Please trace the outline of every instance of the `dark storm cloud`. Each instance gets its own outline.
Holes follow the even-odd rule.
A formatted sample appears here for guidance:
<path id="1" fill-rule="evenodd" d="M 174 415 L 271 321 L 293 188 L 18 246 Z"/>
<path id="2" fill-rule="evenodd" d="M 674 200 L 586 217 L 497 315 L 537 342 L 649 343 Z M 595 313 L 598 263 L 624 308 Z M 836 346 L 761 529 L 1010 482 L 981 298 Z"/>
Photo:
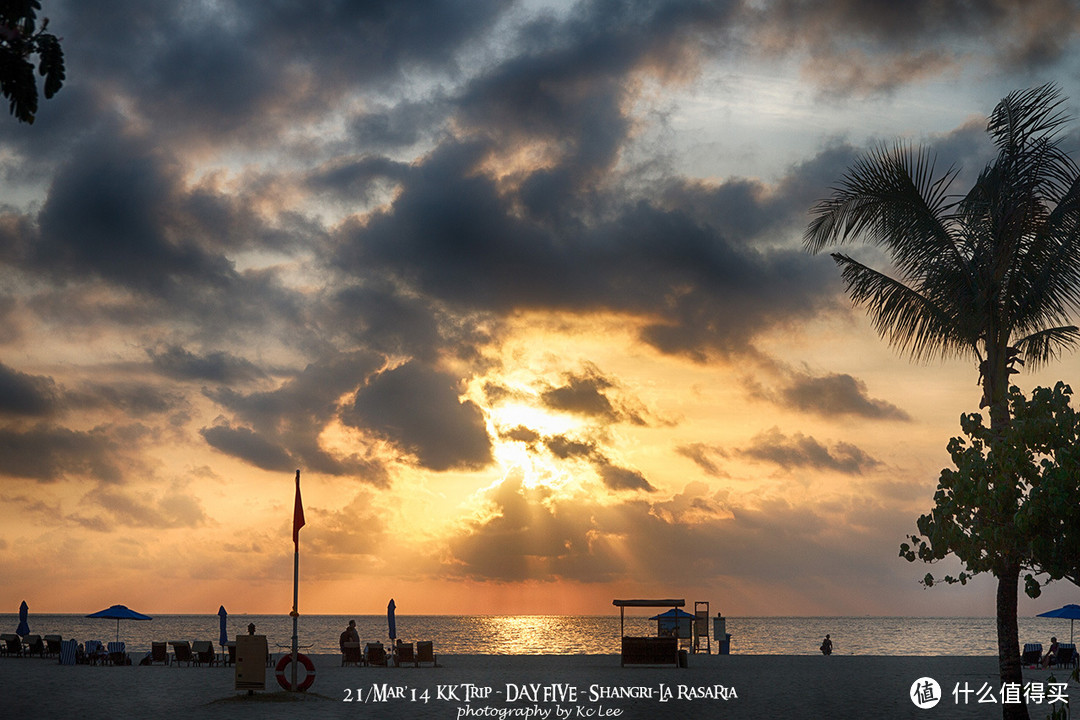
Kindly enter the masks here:
<path id="1" fill-rule="evenodd" d="M 265 373 L 248 360 L 224 351 L 216 351 L 199 356 L 179 346 L 168 345 L 160 348 L 146 350 L 155 370 L 171 378 L 182 380 L 196 380 L 224 384 L 248 381 L 265 377 Z"/>
<path id="2" fill-rule="evenodd" d="M 607 488 L 615 491 L 638 490 L 649 492 L 655 492 L 656 488 L 649 483 L 642 473 L 632 469 L 604 463 L 599 465 L 598 469 L 601 480 Z"/>
<path id="3" fill-rule="evenodd" d="M 109 141 L 84 147 L 58 175 L 39 216 L 40 238 L 34 249 L 35 262 L 50 273 L 64 277 L 78 277 L 90 272 L 112 283 L 152 295 L 175 296 L 191 285 L 221 286 L 235 280 L 233 265 L 224 256 L 207 251 L 195 238 L 185 235 L 176 225 L 176 198 L 181 179 L 176 164 L 152 149 Z"/>
<path id="4" fill-rule="evenodd" d="M 69 409 L 89 410 L 109 408 L 119 410 L 131 417 L 145 417 L 169 412 L 184 405 L 185 400 L 182 394 L 160 386 L 136 382 L 117 381 L 108 383 L 83 383 L 73 390 L 66 391 L 64 397 L 65 404 Z"/>
<path id="5" fill-rule="evenodd" d="M 375 190 L 382 184 L 390 183 L 395 184 L 407 177 L 409 173 L 408 165 L 378 156 L 367 156 L 359 158 L 338 159 L 321 167 L 309 175 L 308 183 L 312 189 L 321 192 L 331 192 L 345 202 L 370 201 Z"/>
<path id="6" fill-rule="evenodd" d="M 833 416 L 850 415 L 871 419 L 911 421 L 910 416 L 900 408 L 886 401 L 869 397 L 866 384 L 848 374 L 831 374 L 820 376 L 798 373 L 793 375 L 790 384 L 779 391 L 778 403 L 805 412 L 811 412 L 828 417 Z"/>
<path id="7" fill-rule="evenodd" d="M 260 439 L 252 441 L 280 448 L 304 467 L 314 472 L 338 476 L 352 476 L 375 485 L 385 485 L 388 479 L 386 470 L 380 462 L 357 452 L 346 457 L 331 454 L 321 446 L 319 437 L 329 423 L 338 418 L 340 398 L 350 394 L 383 364 L 383 358 L 375 353 L 357 351 L 349 353 L 328 354 L 274 390 L 244 393 L 225 387 L 205 391 L 207 396 L 236 415 Z M 258 458 L 257 454 L 248 461 Z"/>
<path id="8" fill-rule="evenodd" d="M 0 415 L 39 417 L 48 415 L 56 411 L 60 398 L 60 392 L 52 378 L 24 373 L 0 363 Z"/>
<path id="9" fill-rule="evenodd" d="M 287 472 L 298 463 L 281 447 L 261 437 L 249 428 L 243 427 L 235 427 L 225 424 L 201 429 L 200 433 L 209 445 L 229 455 L 236 457 L 264 470 L 272 471 Z"/>
<path id="10" fill-rule="evenodd" d="M 753 7 L 748 17 L 757 45 L 783 55 L 800 48 L 808 50 L 809 58 L 803 66 L 809 77 L 828 90 L 841 93 L 889 90 L 921 78 L 936 77 L 965 60 L 965 55 L 985 54 L 990 62 L 1007 71 L 1043 69 L 1058 59 L 1075 39 L 1080 20 L 1080 8 L 1068 0 L 916 0 L 899 4 L 885 0 L 846 0 L 824 3 L 814 0 L 776 0 Z M 971 38 L 993 38 L 993 42 L 972 44 Z"/>
<path id="11" fill-rule="evenodd" d="M 798 468 L 808 468 L 818 470 L 830 470 L 851 474 L 861 474 L 881 463 L 851 443 L 839 442 L 828 448 L 814 438 L 797 432 L 794 436 L 787 436 L 775 428 L 757 435 L 750 445 L 735 451 L 742 456 L 758 460 L 774 463 L 787 470 Z"/>
<path id="12" fill-rule="evenodd" d="M 396 368 L 379 373 L 357 390 L 353 404 L 342 413 L 342 420 L 352 426 L 372 430 L 388 438 L 404 451 L 415 456 L 421 466 L 438 471 L 460 468 L 480 468 L 492 462 L 491 445 L 482 412 L 474 402 L 459 400 L 461 392 L 457 378 L 415 362 L 410 362 Z"/>
<path id="13" fill-rule="evenodd" d="M 107 428 L 99 428 L 89 431 L 78 431 L 52 425 L 40 424 L 28 429 L 0 428 L 0 457 L 4 458 L 3 472 L 5 476 L 32 479 L 41 482 L 51 482 L 74 476 L 86 476 L 110 483 L 120 482 L 124 476 L 117 459 L 121 456 L 121 445 Z"/>
<path id="14" fill-rule="evenodd" d="M 536 431 L 520 425 L 508 430 L 502 431 L 499 434 L 500 438 L 521 442 L 529 446 L 534 446 L 541 439 L 541 435 Z"/>
<path id="15" fill-rule="evenodd" d="M 386 284 L 371 283 L 361 286 L 344 288 L 333 295 L 329 302 L 329 308 L 338 319 L 337 327 L 349 331 L 354 341 L 390 356 L 408 356 L 430 361 L 435 359 L 435 353 L 444 343 L 442 332 L 436 311 L 422 299 L 404 294 Z"/>
<path id="16" fill-rule="evenodd" d="M 117 88 L 138 100 L 131 109 L 155 124 L 163 135 L 196 136 L 202 141 L 238 140 L 254 144 L 272 143 L 280 129 L 321 118 L 346 96 L 361 88 L 391 90 L 412 70 L 452 74 L 462 46 L 490 28 L 506 5 L 492 0 L 461 3 L 450 0 L 427 0 L 415 3 L 381 2 L 331 2 L 309 7 L 286 0 L 251 4 L 229 2 L 206 5 L 186 3 L 141 3 L 128 0 L 106 0 L 92 4 L 55 2 L 49 9 L 56 31 L 64 36 L 69 68 L 96 68 L 98 72 L 78 74 L 69 70 L 69 81 L 57 99 L 68 99 L 69 85 L 94 85 L 97 76 L 104 82 L 94 90 L 104 95 Z"/>
<path id="17" fill-rule="evenodd" d="M 578 457 L 583 458 L 597 458 L 605 460 L 600 452 L 596 443 L 590 440 L 576 440 L 563 435 L 556 435 L 543 438 L 544 447 L 556 457 L 560 459 L 566 459 Z"/>
<path id="18" fill-rule="evenodd" d="M 589 373 L 585 375 L 567 375 L 565 385 L 548 389 L 541 393 L 540 398 L 543 404 L 551 409 L 593 417 L 602 421 L 612 422 L 617 419 L 618 415 L 604 391 L 613 387 L 612 382 L 596 373 Z"/>
<path id="19" fill-rule="evenodd" d="M 811 315 L 833 299 L 820 282 L 832 268 L 798 251 L 760 251 L 728 242 L 714 227 L 703 225 L 684 212 L 659 209 L 644 201 L 621 208 L 612 219 L 571 223 L 557 230 L 521 217 L 492 180 L 475 174 L 471 168 L 485 155 L 483 145 L 446 143 L 411 172 L 391 210 L 379 213 L 343 233 L 338 265 L 363 275 L 380 269 L 414 285 L 417 289 L 460 308 L 507 312 L 517 309 L 630 312 L 659 319 L 643 329 L 643 339 L 664 352 L 686 354 L 702 361 L 710 350 L 745 351 L 754 334 L 782 322 Z"/>

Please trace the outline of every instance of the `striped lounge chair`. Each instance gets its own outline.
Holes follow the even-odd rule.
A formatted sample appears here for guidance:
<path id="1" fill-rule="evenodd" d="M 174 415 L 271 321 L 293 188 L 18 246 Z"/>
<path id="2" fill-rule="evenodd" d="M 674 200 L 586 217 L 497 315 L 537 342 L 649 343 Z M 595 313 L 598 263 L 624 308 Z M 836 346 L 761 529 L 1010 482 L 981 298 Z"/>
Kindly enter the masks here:
<path id="1" fill-rule="evenodd" d="M 1042 643 L 1025 643 L 1021 658 L 1022 664 L 1031 667 L 1036 667 L 1040 664 L 1042 656 Z"/>
<path id="2" fill-rule="evenodd" d="M 1069 668 L 1077 666 L 1077 651 L 1074 643 L 1060 643 L 1057 655 L 1052 665 L 1053 667 Z"/>
<path id="3" fill-rule="evenodd" d="M 125 665 L 130 664 L 126 650 L 126 644 L 122 641 L 108 642 L 108 660 L 111 665 Z"/>
<path id="4" fill-rule="evenodd" d="M 77 661 L 78 643 L 74 638 L 61 642 L 59 657 L 59 661 L 61 665 L 75 665 Z"/>

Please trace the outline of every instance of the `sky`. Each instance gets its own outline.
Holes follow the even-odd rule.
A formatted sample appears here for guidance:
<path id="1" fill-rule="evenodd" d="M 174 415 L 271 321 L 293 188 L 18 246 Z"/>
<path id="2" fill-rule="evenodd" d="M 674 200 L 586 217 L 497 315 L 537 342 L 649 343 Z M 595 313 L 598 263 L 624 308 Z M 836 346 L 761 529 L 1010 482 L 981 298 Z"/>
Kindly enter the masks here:
<path id="1" fill-rule="evenodd" d="M 68 80 L 30 126 L 0 119 L 0 605 L 40 612 L 90 612 L 117 602 L 155 613 L 288 613 L 292 602 L 294 472 L 299 468 L 307 524 L 300 533 L 300 613 L 380 614 L 393 596 L 400 614 L 608 614 L 616 597 L 681 597 L 727 615 L 993 615 L 994 582 L 923 588 L 923 574 L 956 569 L 904 562 L 898 548 L 928 509 L 961 414 L 978 409 L 977 369 L 971 357 L 914 364 L 889 347 L 846 297 L 833 261 L 802 249 L 810 211 L 861 154 L 896 142 L 929 147 L 963 193 L 993 155 L 985 118 L 1008 92 L 1055 81 L 1074 116 L 1080 109 L 1080 8 L 1067 0 L 774 0 L 301 2 L 44 0 L 50 30 L 62 38 Z M 1016 380 L 1024 391 L 1061 380 L 1080 388 L 1076 354 Z M 1056 582 L 1035 602 L 1021 596 L 1021 615 L 1077 601 L 1076 586 Z M 852 247 L 855 257 L 883 264 L 870 248 Z M 1080 151 L 1077 122 L 1064 142 Z"/>

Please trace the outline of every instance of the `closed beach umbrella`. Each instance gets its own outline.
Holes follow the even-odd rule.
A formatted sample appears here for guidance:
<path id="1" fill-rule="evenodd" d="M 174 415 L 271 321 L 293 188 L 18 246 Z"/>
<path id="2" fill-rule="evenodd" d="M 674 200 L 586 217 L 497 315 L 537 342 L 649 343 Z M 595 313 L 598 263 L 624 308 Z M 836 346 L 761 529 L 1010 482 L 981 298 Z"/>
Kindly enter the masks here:
<path id="1" fill-rule="evenodd" d="M 227 625 L 227 612 L 222 604 L 219 608 L 218 614 L 219 618 L 219 626 L 220 630 L 219 637 L 219 645 L 224 646 L 228 642 Z"/>
<path id="2" fill-rule="evenodd" d="M 123 605 L 114 605 L 107 609 L 85 616 L 88 618 L 99 618 L 116 619 L 117 623 L 117 642 L 119 642 L 119 630 L 120 620 L 124 619 L 137 620 L 153 620 L 148 616 L 129 609 Z"/>
<path id="3" fill-rule="evenodd" d="M 1070 619 L 1070 642 L 1073 642 L 1073 626 L 1075 619 L 1080 619 L 1080 605 L 1074 604 L 1068 604 L 1060 608 L 1037 615 L 1039 617 L 1062 618 Z"/>
<path id="4" fill-rule="evenodd" d="M 29 635 L 30 631 L 28 624 L 28 606 L 24 599 L 20 606 L 19 615 L 19 624 L 16 632 L 21 636 Z"/>
<path id="5" fill-rule="evenodd" d="M 387 616 L 388 614 L 389 637 L 391 641 L 395 640 L 397 636 L 396 633 L 396 625 L 395 612 L 396 606 L 392 597 L 389 602 Z"/>

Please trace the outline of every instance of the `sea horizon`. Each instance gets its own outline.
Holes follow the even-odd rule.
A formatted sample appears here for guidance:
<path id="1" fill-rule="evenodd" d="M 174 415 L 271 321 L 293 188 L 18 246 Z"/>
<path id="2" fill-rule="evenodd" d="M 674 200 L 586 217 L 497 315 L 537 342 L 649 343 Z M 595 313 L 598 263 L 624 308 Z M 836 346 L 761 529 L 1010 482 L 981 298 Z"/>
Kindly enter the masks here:
<path id="1" fill-rule="evenodd" d="M 724 616 L 724 633 L 729 634 L 731 655 L 815 655 L 826 632 L 831 636 L 836 655 L 933 656 L 997 656 L 996 621 L 993 616 L 848 616 Z M 430 639 L 441 654 L 567 655 L 619 653 L 620 641 L 620 617 L 615 613 L 608 615 L 455 615 L 433 614 L 396 616 L 397 637 L 407 642 Z M 146 652 L 153 641 L 210 640 L 216 645 L 220 639 L 220 619 L 216 614 L 150 613 L 153 621 L 120 621 L 91 619 L 80 613 L 29 613 L 30 633 L 106 642 L 120 638 L 132 654 Z M 389 642 L 386 614 L 301 614 L 298 623 L 299 644 L 310 654 L 338 654 L 338 635 L 354 619 L 362 642 Z M 267 635 L 272 652 L 285 652 L 291 644 L 292 620 L 288 614 L 236 613 L 227 614 L 227 638 L 245 633 L 248 623 L 255 623 L 257 633 Z M 1068 643 L 1071 630 L 1067 620 L 1021 616 L 1018 620 L 1020 643 L 1037 642 L 1047 645 L 1052 634 Z M 625 617 L 626 635 L 655 635 L 657 623 L 643 614 Z M 714 616 L 709 620 L 709 639 L 700 643 L 702 651 L 721 652 L 715 635 Z M 0 614 L 0 632 L 15 632 L 18 614 Z"/>

